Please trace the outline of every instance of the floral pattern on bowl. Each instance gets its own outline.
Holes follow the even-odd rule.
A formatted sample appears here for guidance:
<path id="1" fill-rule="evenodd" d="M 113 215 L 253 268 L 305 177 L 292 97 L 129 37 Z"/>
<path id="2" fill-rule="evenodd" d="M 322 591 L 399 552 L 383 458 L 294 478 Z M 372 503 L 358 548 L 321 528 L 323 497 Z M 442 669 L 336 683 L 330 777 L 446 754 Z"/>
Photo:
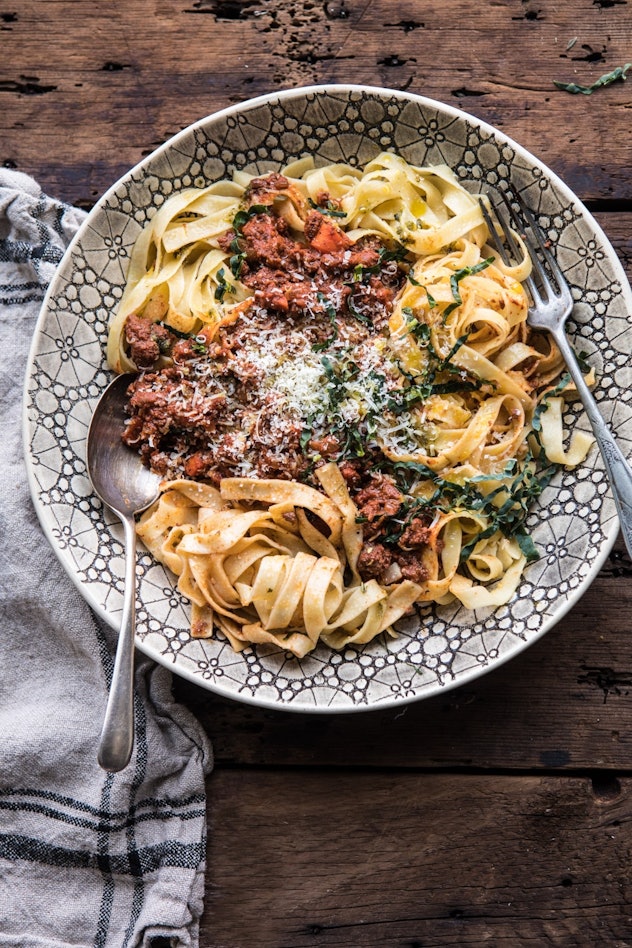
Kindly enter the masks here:
<path id="1" fill-rule="evenodd" d="M 111 377 L 104 358 L 108 319 L 122 295 L 130 252 L 138 233 L 169 195 L 185 187 L 202 186 L 241 169 L 263 174 L 309 152 L 320 163 L 343 162 L 360 166 L 383 150 L 393 150 L 415 165 L 448 163 L 465 186 L 477 192 L 509 182 L 522 193 L 548 235 L 571 285 L 576 303 L 569 329 L 578 351 L 585 351 L 597 374 L 596 397 L 625 454 L 632 453 L 632 295 L 621 265 L 598 225 L 567 187 L 539 161 L 500 132 L 464 112 L 418 96 L 376 88 L 352 86 L 325 86 L 299 89 L 254 99 L 204 119 L 169 140 L 115 184 L 94 207 L 63 259 L 44 302 L 31 353 L 26 392 L 25 442 L 32 495 L 45 533 L 73 581 L 95 612 L 116 628 L 120 622 L 124 573 L 122 531 L 115 517 L 94 495 L 85 468 L 85 439 L 94 405 Z M 597 574 L 616 537 L 618 524 L 601 458 L 595 448 L 579 469 L 560 472 L 534 507 L 527 522 L 542 557 L 527 570 L 515 598 L 507 606 L 474 614 L 459 605 L 419 608 L 415 617 L 400 623 L 397 639 L 381 637 L 365 647 L 333 652 L 322 646 L 302 660 L 266 646 L 235 654 L 224 639 L 193 640 L 189 633 L 188 606 L 163 568 L 142 549 L 138 553 L 137 647 L 178 673 L 219 694 L 263 706 L 308 712 L 350 712 L 390 706 L 423 698 L 472 679 L 511 658 L 551 628 L 577 600 Z M 567 426 L 588 426 L 580 405 L 568 403 Z"/>

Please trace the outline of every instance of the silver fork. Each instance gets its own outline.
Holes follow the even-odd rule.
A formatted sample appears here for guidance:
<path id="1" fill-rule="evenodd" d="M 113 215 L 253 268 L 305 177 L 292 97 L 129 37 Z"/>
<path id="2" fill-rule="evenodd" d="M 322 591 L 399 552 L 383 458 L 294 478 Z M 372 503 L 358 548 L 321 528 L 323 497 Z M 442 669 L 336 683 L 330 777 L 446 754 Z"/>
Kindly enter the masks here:
<path id="1" fill-rule="evenodd" d="M 490 201 L 510 252 L 518 260 L 521 254 L 512 234 L 512 229 L 521 236 L 529 252 L 533 268 L 531 276 L 525 281 L 531 300 L 527 321 L 533 328 L 547 330 L 553 337 L 563 357 L 583 404 L 605 464 L 620 522 L 622 532 L 628 553 L 632 558 L 632 469 L 621 451 L 598 409 L 596 402 L 585 380 L 565 331 L 565 323 L 573 307 L 573 298 L 568 284 L 555 258 L 548 247 L 545 236 L 521 196 L 512 191 L 509 195 L 499 190 L 502 208 Z M 495 248 L 505 264 L 510 265 L 510 255 L 482 199 L 480 203 Z"/>

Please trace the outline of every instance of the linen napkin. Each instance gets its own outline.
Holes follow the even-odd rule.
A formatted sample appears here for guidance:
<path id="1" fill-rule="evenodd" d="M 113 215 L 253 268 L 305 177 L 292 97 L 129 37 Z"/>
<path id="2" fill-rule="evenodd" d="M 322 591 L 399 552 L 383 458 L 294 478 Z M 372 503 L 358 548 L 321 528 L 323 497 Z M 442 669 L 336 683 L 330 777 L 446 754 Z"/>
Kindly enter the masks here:
<path id="1" fill-rule="evenodd" d="M 135 709 L 136 741 L 130 766 L 117 775 L 105 773 L 97 765 L 96 752 L 113 664 L 116 634 L 97 620 L 64 572 L 40 528 L 27 486 L 21 431 L 22 394 L 29 345 L 45 289 L 85 213 L 47 197 L 33 179 L 18 172 L 0 168 L 0 403 L 2 407 L 2 447 L 0 457 L 0 945 L 40 948 L 99 946 L 197 946 L 204 887 L 206 825 L 204 781 L 212 766 L 212 749 L 198 721 L 171 697 L 171 672 L 137 653 Z"/>

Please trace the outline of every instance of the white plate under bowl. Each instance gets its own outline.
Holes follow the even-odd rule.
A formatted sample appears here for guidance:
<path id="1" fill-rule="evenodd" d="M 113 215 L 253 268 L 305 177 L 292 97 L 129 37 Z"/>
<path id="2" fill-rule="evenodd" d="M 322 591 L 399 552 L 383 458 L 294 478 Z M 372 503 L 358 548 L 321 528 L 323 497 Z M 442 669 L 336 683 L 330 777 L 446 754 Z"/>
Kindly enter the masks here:
<path id="1" fill-rule="evenodd" d="M 94 495 L 85 468 L 85 439 L 93 408 L 111 377 L 104 358 L 108 319 L 122 295 L 131 248 L 141 229 L 171 193 L 230 176 L 234 168 L 260 173 L 281 168 L 290 160 L 310 153 L 318 163 L 345 162 L 361 166 L 383 150 L 395 151 L 415 165 L 448 163 L 465 186 L 476 192 L 507 180 L 524 196 L 550 238 L 577 300 L 569 330 L 578 351 L 585 350 L 598 378 L 595 395 L 625 454 L 632 451 L 632 294 L 619 260 L 598 225 L 572 192 L 536 158 L 499 131 L 461 111 L 424 97 L 378 88 L 340 85 L 302 88 L 253 99 L 206 118 L 179 133 L 126 174 L 97 202 L 62 260 L 44 301 L 32 347 L 25 390 L 25 443 L 31 491 L 45 534 L 75 584 L 95 612 L 116 628 L 120 623 L 124 571 L 122 533 L 115 518 Z M 189 636 L 188 606 L 163 568 L 144 551 L 139 556 L 137 647 L 179 674 L 216 693 L 261 706 L 305 712 L 350 712 L 400 705 L 472 680 L 516 655 L 553 626 L 579 598 L 597 574 L 616 537 L 618 525 L 601 458 L 594 448 L 585 463 L 575 470 L 560 472 L 533 509 L 528 524 L 542 557 L 527 569 L 514 600 L 501 608 L 473 613 L 459 605 L 420 608 L 418 618 L 402 623 L 397 639 L 382 637 L 364 647 L 334 652 L 322 646 L 301 660 L 271 647 L 249 648 L 237 655 L 222 637 L 196 641 Z M 579 407 L 567 408 L 569 425 L 588 426 Z"/>

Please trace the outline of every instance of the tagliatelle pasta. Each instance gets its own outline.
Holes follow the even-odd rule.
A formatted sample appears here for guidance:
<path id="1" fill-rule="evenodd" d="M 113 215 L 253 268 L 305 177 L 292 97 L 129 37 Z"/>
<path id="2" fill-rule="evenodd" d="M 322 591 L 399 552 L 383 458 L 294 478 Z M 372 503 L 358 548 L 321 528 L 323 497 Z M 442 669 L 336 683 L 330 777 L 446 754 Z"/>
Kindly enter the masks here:
<path id="1" fill-rule="evenodd" d="M 176 194 L 164 202 L 135 244 L 125 293 L 108 332 L 108 359 L 113 370 L 138 374 L 129 391 L 130 419 L 122 438 L 166 479 L 160 499 L 140 520 L 137 533 L 149 550 L 177 576 L 178 589 L 192 602 L 192 635 L 205 638 L 218 629 L 236 649 L 269 642 L 303 657 L 321 642 L 333 648 L 368 643 L 421 602 L 448 603 L 456 599 L 472 610 L 495 608 L 513 597 L 527 563 L 538 555 L 523 525 L 528 511 L 557 466 L 580 464 L 592 440 L 577 430 L 565 445 L 562 396 L 569 390 L 554 343 L 527 325 L 528 301 L 522 283 L 531 270 L 528 256 L 508 267 L 494 253 L 479 202 L 446 166 L 418 168 L 387 152 L 360 169 L 341 164 L 317 167 L 307 158 L 261 178 L 238 172 L 232 180 Z"/>
<path id="2" fill-rule="evenodd" d="M 179 588 L 192 602 L 192 635 L 206 638 L 216 625 L 239 651 L 248 644 L 268 642 L 278 645 L 301 657 L 314 648 L 319 638 L 332 647 L 365 643 L 392 626 L 419 597 L 420 588 L 408 580 L 387 590 L 375 581 L 346 583 L 345 570 L 358 550 L 356 527 L 344 514 L 350 497 L 336 465 L 327 465 L 319 470 L 319 479 L 331 498 L 308 486 L 281 481 L 223 480 L 219 491 L 187 481 L 168 482 L 157 505 L 142 517 L 137 533 L 151 552 L 177 575 Z M 306 519 L 308 513 L 325 518 L 331 531 L 328 539 Z M 263 501 L 266 507 L 250 507 L 252 500 Z"/>

